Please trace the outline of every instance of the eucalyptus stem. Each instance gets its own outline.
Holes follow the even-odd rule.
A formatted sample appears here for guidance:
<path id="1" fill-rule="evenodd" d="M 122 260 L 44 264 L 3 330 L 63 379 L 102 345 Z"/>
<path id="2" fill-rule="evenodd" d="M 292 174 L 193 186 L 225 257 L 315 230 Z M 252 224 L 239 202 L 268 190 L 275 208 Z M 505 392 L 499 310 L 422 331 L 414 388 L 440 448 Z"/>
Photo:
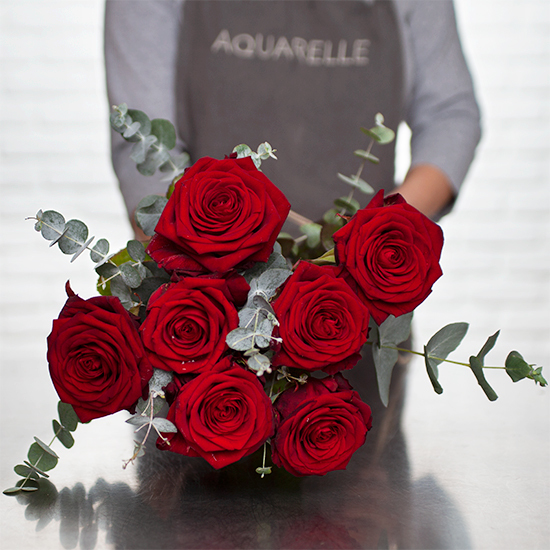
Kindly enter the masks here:
<path id="1" fill-rule="evenodd" d="M 410 353 L 419 356 L 426 357 L 425 353 L 389 345 L 380 345 L 381 348 L 391 349 L 395 350 L 399 352 Z M 432 355 L 428 355 L 429 358 L 437 361 L 450 363 L 471 368 L 471 364 L 452 360 L 440 358 Z M 483 369 L 495 369 L 506 370 L 506 367 L 492 366 L 485 366 L 484 364 Z M 368 345 L 373 345 L 373 342 L 367 342 Z"/>
<path id="2" fill-rule="evenodd" d="M 121 111 L 117 106 L 113 106 L 113 109 L 119 113 L 124 119 L 124 128 L 127 129 L 131 127 L 126 123 L 126 114 Z M 168 158 L 166 162 L 168 162 L 173 170 L 174 172 L 178 171 L 178 168 L 173 161 L 171 155 L 167 150 L 168 154 Z M 138 129 L 134 134 L 139 140 L 144 141 L 146 136 L 143 135 Z M 155 151 L 161 151 L 161 147 L 155 141 L 150 145 L 157 150 Z"/>

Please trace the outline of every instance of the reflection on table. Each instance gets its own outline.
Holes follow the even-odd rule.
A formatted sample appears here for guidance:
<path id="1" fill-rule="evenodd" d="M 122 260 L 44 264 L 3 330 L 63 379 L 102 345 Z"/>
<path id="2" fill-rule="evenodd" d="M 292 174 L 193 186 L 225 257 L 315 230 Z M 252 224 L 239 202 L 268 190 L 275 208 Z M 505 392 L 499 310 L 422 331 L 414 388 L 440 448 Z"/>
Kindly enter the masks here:
<path id="1" fill-rule="evenodd" d="M 404 368 L 396 370 L 392 399 L 388 409 L 383 408 L 374 393 L 369 396 L 377 422 L 366 443 L 354 456 L 346 471 L 333 472 L 323 477 L 296 478 L 279 469 L 262 479 L 254 470 L 261 462 L 261 448 L 257 453 L 221 470 L 215 470 L 202 460 L 159 451 L 152 445 L 148 445 L 146 455 L 137 461 L 137 489 L 122 482 L 110 483 L 100 478 L 87 487 L 79 483 L 60 489 L 45 479 L 40 491 L 16 498 L 25 508 L 25 517 L 36 524 L 36 529 L 51 529 L 59 522 L 59 547 L 89 549 L 100 548 L 104 539 L 111 548 L 124 549 L 198 548 L 211 549 L 281 548 L 296 549 L 332 548 L 470 548 L 471 544 L 464 523 L 451 500 L 432 477 L 411 484 L 405 441 L 400 425 L 404 388 Z M 372 387 L 370 377 L 356 374 L 352 383 L 357 387 Z"/>

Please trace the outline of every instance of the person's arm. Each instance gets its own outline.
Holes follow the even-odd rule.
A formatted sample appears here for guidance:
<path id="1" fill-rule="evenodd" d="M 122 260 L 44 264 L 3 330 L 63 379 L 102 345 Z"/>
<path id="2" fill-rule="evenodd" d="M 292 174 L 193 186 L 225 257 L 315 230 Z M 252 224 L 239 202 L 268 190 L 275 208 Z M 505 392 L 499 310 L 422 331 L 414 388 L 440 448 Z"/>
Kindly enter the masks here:
<path id="1" fill-rule="evenodd" d="M 433 218 L 437 217 L 441 212 L 451 204 L 455 196 L 455 191 L 446 175 L 438 168 L 434 165 L 428 164 L 417 164 L 410 169 L 403 183 L 397 190 L 405 199 L 406 201 L 428 217 Z"/>
<path id="2" fill-rule="evenodd" d="M 406 110 L 406 121 L 412 131 L 411 148 L 411 168 L 404 181 L 397 190 L 412 204 L 428 215 L 437 218 L 450 209 L 473 159 L 475 150 L 481 135 L 479 110 L 474 93 L 472 80 L 464 58 L 459 39 L 452 0 L 396 0 L 395 4 L 397 13 L 402 25 L 403 45 L 407 71 Z"/>
<path id="3" fill-rule="evenodd" d="M 175 85 L 176 60 L 178 49 L 178 37 L 182 14 L 182 0 L 106 0 L 105 11 L 105 58 L 107 89 L 110 106 L 125 103 L 131 108 L 144 111 L 150 118 L 164 118 L 176 124 Z M 131 143 L 126 142 L 119 134 L 112 132 L 111 146 L 112 162 L 130 218 L 133 223 L 133 213 L 141 198 L 151 194 L 165 195 L 169 182 L 161 181 L 159 174 L 149 177 L 140 175 L 130 157 Z M 185 148 L 178 135 L 177 152 Z"/>

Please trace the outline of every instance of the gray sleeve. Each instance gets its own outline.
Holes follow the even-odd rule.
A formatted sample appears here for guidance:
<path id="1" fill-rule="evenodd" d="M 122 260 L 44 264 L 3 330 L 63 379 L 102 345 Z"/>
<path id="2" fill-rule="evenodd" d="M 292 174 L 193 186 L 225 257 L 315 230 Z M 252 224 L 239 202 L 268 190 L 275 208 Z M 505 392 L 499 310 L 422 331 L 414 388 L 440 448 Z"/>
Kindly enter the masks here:
<path id="1" fill-rule="evenodd" d="M 142 110 L 151 118 L 165 118 L 174 123 L 176 118 L 175 97 L 175 73 L 182 0 L 106 0 L 105 11 L 105 32 L 104 39 L 107 91 L 110 106 L 125 103 L 131 108 Z M 129 159 L 131 145 L 116 133 L 112 131 L 111 140 L 112 162 L 128 212 L 132 213 L 141 199 L 150 194 L 164 194 L 168 186 L 159 173 L 149 177 L 142 176 L 137 170 L 134 162 Z M 185 146 L 178 137 L 177 149 L 184 150 Z"/>
<path id="2" fill-rule="evenodd" d="M 396 0 L 396 10 L 401 23 L 406 72 L 406 89 L 405 106 L 406 120 L 412 132 L 411 147 L 411 166 L 426 163 L 435 165 L 447 175 L 457 193 L 473 159 L 475 150 L 481 135 L 479 108 L 475 98 L 472 80 L 460 44 L 452 0 Z"/>

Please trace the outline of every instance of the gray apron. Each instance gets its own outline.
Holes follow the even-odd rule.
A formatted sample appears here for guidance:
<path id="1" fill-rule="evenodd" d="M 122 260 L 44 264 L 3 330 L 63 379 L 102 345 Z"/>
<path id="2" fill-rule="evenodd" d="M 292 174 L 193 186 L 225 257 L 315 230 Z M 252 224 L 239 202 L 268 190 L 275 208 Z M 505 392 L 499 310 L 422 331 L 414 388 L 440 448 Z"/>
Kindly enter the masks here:
<path id="1" fill-rule="evenodd" d="M 392 2 L 277 0 L 236 1 L 186 0 L 184 8 L 184 17 L 179 50 L 177 91 L 178 103 L 178 126 L 193 161 L 203 156 L 222 158 L 237 144 L 245 143 L 254 149 L 265 140 L 277 149 L 278 161 L 268 160 L 262 166 L 262 171 L 286 194 L 294 211 L 316 220 L 332 205 L 332 199 L 349 194 L 350 187 L 337 179 L 338 171 L 348 175 L 356 172 L 360 161 L 352 152 L 367 146 L 369 139 L 359 131 L 361 126 L 372 127 L 376 112 L 384 113 L 387 127 L 395 129 L 402 119 L 403 77 L 400 37 Z M 376 189 L 392 190 L 394 183 L 394 144 L 374 147 L 373 153 L 381 159 L 378 166 L 367 163 L 363 177 Z M 363 207 L 370 198 L 356 192 Z"/>

